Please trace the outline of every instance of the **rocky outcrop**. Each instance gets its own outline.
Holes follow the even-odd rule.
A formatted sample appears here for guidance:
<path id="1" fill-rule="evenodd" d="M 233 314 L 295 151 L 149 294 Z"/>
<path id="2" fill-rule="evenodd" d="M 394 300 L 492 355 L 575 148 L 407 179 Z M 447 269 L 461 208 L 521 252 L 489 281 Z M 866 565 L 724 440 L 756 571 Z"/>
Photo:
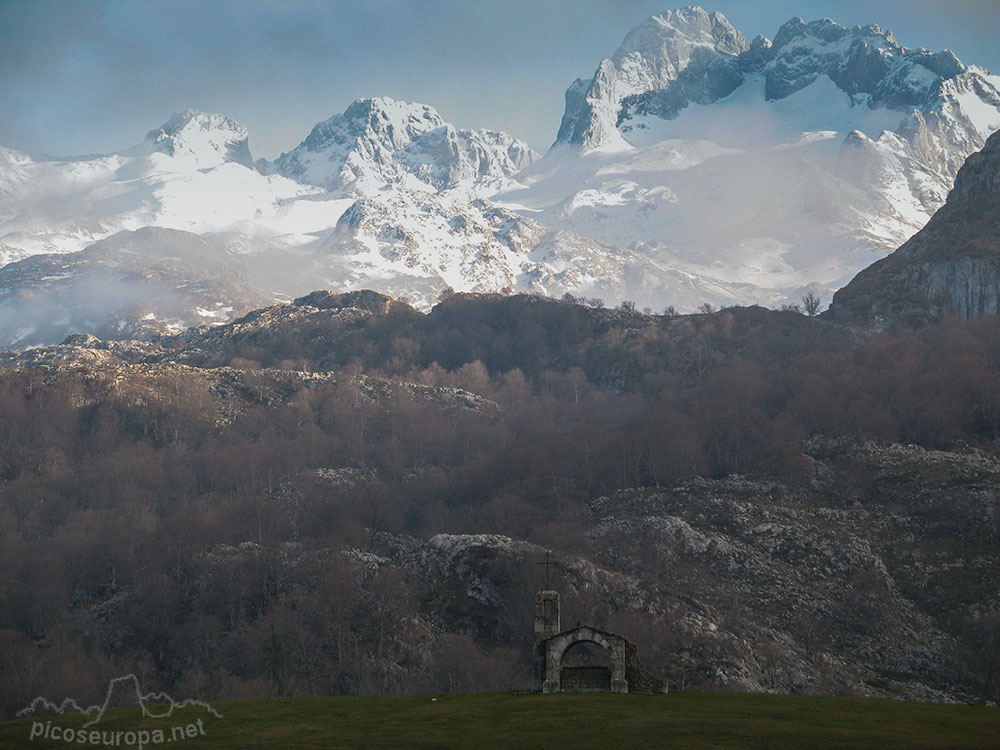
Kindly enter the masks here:
<path id="1" fill-rule="evenodd" d="M 294 300 L 293 305 L 301 307 L 311 307 L 324 310 L 334 310 L 352 308 L 362 309 L 377 315 L 385 314 L 395 307 L 408 307 L 404 304 L 386 295 L 369 290 L 361 290 L 343 293 L 339 293 L 323 290 L 319 290 Z"/>
<path id="2" fill-rule="evenodd" d="M 967 319 L 1000 312 L 1000 131 L 991 136 L 982 150 L 970 156 L 957 175 L 954 187 L 945 204 L 922 230 L 890 256 L 865 269 L 835 295 L 827 315 L 830 319 L 877 327 L 917 327 L 952 313 Z"/>
<path id="3" fill-rule="evenodd" d="M 997 455 L 977 450 L 941 451 L 816 436 L 803 447 L 814 474 L 810 486 L 794 488 L 767 477 L 696 478 L 668 488 L 627 490 L 593 501 L 588 553 L 561 555 L 551 586 L 561 592 L 564 625 L 571 626 L 579 619 L 602 631 L 620 632 L 641 648 L 648 671 L 667 677 L 671 686 L 710 686 L 759 691 L 855 694 L 920 700 L 957 701 L 973 700 L 982 688 L 962 643 L 962 625 L 999 604 L 991 584 L 999 572 L 992 550 L 1000 534 L 998 507 L 989 487 L 1000 477 Z M 372 548 L 382 567 L 402 567 L 432 591 L 420 615 L 440 631 L 466 634 L 491 643 L 521 643 L 529 638 L 534 590 L 540 585 L 535 565 L 546 549 L 501 534 L 441 534 L 426 540 L 380 534 Z M 637 620 L 655 624 L 635 630 Z"/>
<path id="4" fill-rule="evenodd" d="M 26 254 L 23 250 L 0 243 L 0 267 L 24 258 Z"/>

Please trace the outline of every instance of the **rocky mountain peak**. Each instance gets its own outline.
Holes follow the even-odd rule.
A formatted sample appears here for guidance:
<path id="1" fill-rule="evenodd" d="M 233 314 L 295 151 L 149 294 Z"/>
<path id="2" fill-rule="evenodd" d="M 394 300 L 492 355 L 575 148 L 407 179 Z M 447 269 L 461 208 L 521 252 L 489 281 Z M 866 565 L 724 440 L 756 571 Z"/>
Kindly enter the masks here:
<path id="1" fill-rule="evenodd" d="M 949 80 L 966 72 L 968 68 L 950 51 L 910 50 L 898 44 L 892 32 L 876 25 L 845 27 L 829 19 L 807 22 L 795 17 L 780 28 L 771 47 L 765 69 L 767 85 L 765 95 L 768 100 L 782 99 L 809 85 L 821 75 L 828 75 L 842 91 L 853 97 L 868 96 L 869 106 L 885 106 L 898 109 L 923 105 L 940 93 L 940 80 Z"/>
<path id="2" fill-rule="evenodd" d="M 666 88 L 691 66 L 710 68 L 721 57 L 735 57 L 750 49 L 750 45 L 722 14 L 693 6 L 654 16 L 631 30 L 611 58 L 602 61 L 592 79 L 578 79 L 566 93 L 566 109 L 555 144 L 579 145 L 585 151 L 599 149 L 619 150 L 628 147 L 616 130 L 622 103 L 626 98 Z"/>
<path id="3" fill-rule="evenodd" d="M 890 31 L 878 25 L 847 27 L 827 18 L 807 22 L 797 16 L 781 26 L 772 42 L 760 36 L 751 43 L 721 15 L 692 7 L 655 16 L 631 30 L 613 56 L 602 61 L 592 79 L 577 79 L 566 92 L 566 109 L 555 144 L 576 144 L 584 150 L 629 150 L 633 120 L 651 115 L 667 120 L 675 119 L 689 104 L 713 104 L 757 76 L 765 77 L 764 98 L 767 103 L 784 99 L 827 77 L 850 98 L 850 106 L 896 110 L 908 116 L 915 109 L 923 113 L 934 136 L 945 143 L 945 149 L 960 148 L 963 157 L 980 146 L 1000 120 L 961 94 L 972 92 L 989 107 L 1000 109 L 997 79 L 982 69 L 969 68 L 952 52 L 902 48 Z M 954 97 L 943 115 L 960 122 L 957 128 L 946 122 L 938 122 L 942 100 Z M 969 106 L 969 112 L 951 112 Z"/>
<path id="4" fill-rule="evenodd" d="M 264 173 L 277 173 L 303 183 L 320 186 L 332 191 L 346 191 L 354 196 L 376 191 L 387 183 L 401 183 L 410 188 L 424 190 L 451 187 L 464 180 L 510 177 L 537 159 L 538 155 L 526 144 L 506 134 L 493 131 L 459 129 L 443 120 L 433 107 L 423 104 L 399 101 L 386 97 L 355 100 L 344 112 L 317 124 L 299 146 L 270 163 L 262 161 L 257 165 Z"/>
<path id="5" fill-rule="evenodd" d="M 253 162 L 248 143 L 248 131 L 246 126 L 220 114 L 203 112 L 193 109 L 187 109 L 175 113 L 160 127 L 148 132 L 143 145 L 153 151 L 195 163 L 198 168 L 210 168 L 230 161 L 252 168 Z"/>
<path id="6" fill-rule="evenodd" d="M 688 63 L 694 50 L 706 47 L 725 54 L 738 55 L 750 48 L 741 32 L 735 29 L 721 13 L 710 12 L 695 6 L 667 12 L 652 17 L 629 32 L 611 59 L 616 69 L 622 73 L 622 78 L 633 86 L 661 87 L 675 78 Z"/>
<path id="7" fill-rule="evenodd" d="M 355 145 L 360 138 L 393 150 L 403 148 L 416 136 L 444 125 L 444 121 L 432 106 L 394 100 L 387 96 L 355 100 L 344 112 L 316 125 L 302 144 L 310 151 L 318 151 L 333 146 Z"/>

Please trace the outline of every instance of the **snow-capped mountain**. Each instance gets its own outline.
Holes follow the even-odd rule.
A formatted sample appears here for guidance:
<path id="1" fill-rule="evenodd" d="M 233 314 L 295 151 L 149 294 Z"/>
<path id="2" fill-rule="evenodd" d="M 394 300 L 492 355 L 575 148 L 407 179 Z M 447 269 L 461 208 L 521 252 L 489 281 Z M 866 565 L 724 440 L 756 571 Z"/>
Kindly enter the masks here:
<path id="1" fill-rule="evenodd" d="M 566 109 L 555 145 L 576 144 L 584 151 L 642 146 L 691 131 L 692 122 L 670 127 L 663 122 L 677 120 L 687 108 L 724 101 L 745 86 L 760 87 L 760 98 L 767 103 L 780 101 L 814 85 L 832 83 L 841 97 L 828 90 L 829 108 L 818 102 L 770 134 L 770 142 L 787 137 L 810 125 L 817 131 L 836 123 L 845 98 L 859 124 L 881 125 L 894 122 L 893 129 L 916 147 L 923 139 L 923 159 L 953 177 L 967 155 L 979 148 L 998 123 L 998 77 L 981 68 L 963 64 L 954 53 L 901 47 L 891 32 L 874 25 L 847 28 L 827 19 L 807 23 L 796 17 L 780 27 L 773 42 L 761 36 L 750 43 L 722 15 L 691 7 L 652 17 L 629 32 L 613 56 L 602 61 L 591 80 L 577 79 L 566 92 Z M 740 126 L 757 124 L 744 122 L 711 129 L 711 135 L 735 137 Z M 884 120 L 872 120 L 863 111 L 889 110 Z M 788 121 L 787 112 L 778 117 Z"/>
<path id="2" fill-rule="evenodd" d="M 702 303 L 778 305 L 812 291 L 825 297 L 913 235 L 945 200 L 959 166 L 1000 126 L 1000 76 L 962 62 L 952 53 L 903 48 L 884 28 L 792 19 L 773 38 L 749 41 L 720 14 L 688 7 L 654 16 L 628 33 L 618 50 L 599 64 L 594 75 L 571 84 L 555 145 L 543 158 L 509 134 L 460 129 L 444 121 L 432 107 L 380 97 L 355 101 L 345 111 L 317 124 L 301 143 L 272 162 L 252 159 L 246 127 L 222 115 L 186 110 L 176 114 L 137 145 L 109 155 L 56 159 L 0 148 L 0 258 L 11 299 L 47 293 L 77 273 L 111 272 L 131 250 L 32 260 L 33 255 L 77 253 L 116 233 L 161 227 L 200 235 L 216 258 L 236 269 L 240 285 L 212 282 L 212 300 L 183 290 L 199 288 L 197 247 L 164 272 L 163 259 L 140 258 L 127 283 L 154 272 L 177 282 L 169 326 L 223 319 L 247 298 L 286 299 L 323 287 L 338 290 L 366 287 L 403 297 L 426 309 L 446 286 L 459 291 L 531 291 L 633 301 L 640 307 L 694 309 Z M 0 334 L 5 341 L 34 341 L 89 325 L 90 317 L 72 316 L 29 335 Z M 149 332 L 168 325 L 155 310 Z"/>
<path id="3" fill-rule="evenodd" d="M 628 298 L 642 307 L 656 304 L 669 289 L 671 299 L 693 308 L 706 299 L 722 298 L 748 304 L 758 299 L 759 290 L 749 285 L 709 283 L 689 274 L 661 266 L 635 251 L 565 230 L 552 229 L 517 212 L 454 189 L 437 194 L 402 189 L 381 192 L 358 200 L 344 213 L 334 231 L 329 233 L 314 253 L 320 287 L 338 290 L 373 288 L 403 298 L 421 310 L 432 306 L 444 287 L 473 292 L 537 292 L 558 298 L 566 293 L 614 302 Z"/>
<path id="4" fill-rule="evenodd" d="M 188 110 L 174 114 L 162 127 L 150 131 L 142 143 L 116 154 L 74 159 L 34 158 L 10 149 L 0 149 L 0 241 L 4 246 L 0 263 L 40 252 L 74 252 L 117 231 L 157 226 L 199 233 L 227 233 L 248 250 L 257 243 L 305 244 L 336 225 L 343 211 L 361 196 L 376 195 L 387 187 L 430 193 L 459 186 L 467 195 L 489 194 L 510 183 L 510 178 L 539 157 L 525 144 L 502 132 L 461 130 L 446 122 L 429 106 L 379 98 L 355 101 L 345 112 L 317 125 L 301 145 L 272 163 L 252 161 L 246 127 L 224 116 Z"/>
<path id="5" fill-rule="evenodd" d="M 731 26 L 724 15 L 692 7 L 663 13 L 632 29 L 612 57 L 602 61 L 592 79 L 577 79 L 566 92 L 566 108 L 555 143 L 578 143 L 586 151 L 597 149 L 615 150 L 629 147 L 618 129 L 623 102 L 648 92 L 665 90 L 677 82 L 689 80 L 696 73 L 704 78 L 691 88 L 700 89 L 694 94 L 702 99 L 720 98 L 734 89 L 725 90 L 727 76 L 723 74 L 718 82 L 708 80 L 713 70 L 726 70 L 731 61 L 750 48 L 743 35 Z"/>
<path id="6" fill-rule="evenodd" d="M 232 162 L 251 168 L 253 164 L 248 141 L 248 129 L 242 124 L 220 114 L 204 113 L 189 109 L 174 114 L 163 126 L 148 133 L 143 144 L 132 150 L 134 154 L 162 153 L 174 158 L 177 164 L 188 162 L 195 170 L 217 167 Z"/>
<path id="7" fill-rule="evenodd" d="M 0 149 L 0 241 L 27 254 L 77 251 L 118 231 L 153 226 L 203 233 L 223 231 L 265 237 L 283 237 L 292 244 L 314 239 L 307 234 L 331 226 L 330 209 L 310 199 L 323 195 L 323 191 L 276 175 L 266 176 L 253 169 L 245 126 L 223 116 L 188 110 L 176 114 L 161 127 L 150 131 L 142 143 L 115 154 L 72 159 L 36 158 L 8 149 Z"/>
<path id="8" fill-rule="evenodd" d="M 625 270 L 639 261 L 627 251 L 565 232 L 555 232 L 477 196 L 511 184 L 513 174 L 539 157 L 510 135 L 492 131 L 462 131 L 443 121 L 431 107 L 383 99 L 356 101 L 346 112 L 317 125 L 300 148 L 277 160 L 275 168 L 310 165 L 298 182 L 251 160 L 246 127 L 224 116 L 187 110 L 176 114 L 138 145 L 115 154 L 75 159 L 36 159 L 12 150 L 0 150 L 0 272 L 6 295 L 0 302 L 0 346 L 21 346 L 55 342 L 76 331 L 110 335 L 149 335 L 183 326 L 224 321 L 255 304 L 295 297 L 317 288 L 345 289 L 373 287 L 407 297 L 428 308 L 447 285 L 461 291 L 535 290 L 560 295 L 567 291 L 622 296 Z M 152 228 L 175 230 L 176 234 L 151 234 Z M 137 244 L 149 243 L 151 252 L 140 252 Z M 220 263 L 231 271 L 220 275 Z"/>
<path id="9" fill-rule="evenodd" d="M 327 188 L 330 196 L 350 196 L 355 200 L 316 246 L 313 278 L 318 286 L 339 290 L 367 287 L 403 297 L 420 308 L 430 307 L 444 287 L 475 292 L 534 291 L 560 296 L 567 292 L 618 301 L 636 290 L 640 305 L 660 300 L 667 279 L 697 290 L 698 280 L 654 264 L 611 241 L 595 240 L 570 231 L 551 229 L 516 210 L 500 208 L 484 197 L 503 187 L 517 186 L 512 177 L 537 160 L 539 156 L 522 142 L 499 132 L 459 130 L 442 120 L 432 107 L 384 98 L 357 100 L 344 112 L 316 125 L 301 145 L 270 163 L 258 162 L 259 169 Z M 726 298 L 747 301 L 752 298 L 733 287 Z"/>
<path id="10" fill-rule="evenodd" d="M 280 174 L 302 183 L 354 195 L 372 193 L 388 183 L 400 184 L 409 189 L 439 190 L 465 183 L 488 181 L 496 182 L 511 177 L 538 159 L 539 155 L 523 142 L 499 131 L 458 129 L 443 120 L 433 107 L 380 97 L 355 101 L 346 111 L 316 125 L 304 141 L 272 162 L 258 162 L 261 172 Z"/>
<path id="11" fill-rule="evenodd" d="M 600 63 L 592 79 L 578 79 L 566 92 L 566 109 L 556 142 L 545 158 L 517 177 L 524 187 L 495 196 L 503 204 L 525 210 L 545 224 L 633 248 L 660 264 L 708 280 L 757 285 L 758 302 L 786 295 L 795 301 L 807 287 L 827 298 L 859 270 L 891 251 L 921 227 L 944 201 L 959 166 L 1000 124 L 1000 76 L 961 62 L 953 53 L 905 49 L 887 31 L 876 26 L 846 28 L 826 19 L 809 23 L 794 18 L 780 28 L 773 42 L 761 37 L 749 43 L 721 14 L 690 8 L 655 16 L 629 32 L 618 51 Z"/>

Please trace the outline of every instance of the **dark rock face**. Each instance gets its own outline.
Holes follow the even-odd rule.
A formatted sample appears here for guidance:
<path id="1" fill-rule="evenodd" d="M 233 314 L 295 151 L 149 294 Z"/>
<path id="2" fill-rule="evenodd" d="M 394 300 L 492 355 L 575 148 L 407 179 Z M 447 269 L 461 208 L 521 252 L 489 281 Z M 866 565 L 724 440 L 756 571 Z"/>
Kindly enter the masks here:
<path id="1" fill-rule="evenodd" d="M 988 139 L 982 150 L 969 156 L 956 178 L 955 185 L 949 196 L 949 202 L 983 200 L 982 209 L 987 209 L 986 203 L 992 202 L 994 209 L 1000 197 L 1000 130 Z"/>
<path id="2" fill-rule="evenodd" d="M 588 111 L 586 101 L 587 92 L 592 82 L 591 79 L 577 78 L 567 89 L 565 93 L 565 109 L 555 143 L 573 142 L 574 136 L 581 127 L 581 122 Z"/>
<path id="3" fill-rule="evenodd" d="M 738 58 L 720 55 L 704 47 L 692 52 L 690 63 L 667 88 L 628 97 L 622 101 L 622 109 L 618 116 L 618 125 L 622 124 L 634 116 L 648 114 L 672 120 L 690 103 L 709 104 L 726 97 L 743 83 L 744 77 Z"/>
<path id="4" fill-rule="evenodd" d="M 946 203 L 923 229 L 891 255 L 864 270 L 835 295 L 827 317 L 833 320 L 871 326 L 893 326 L 916 327 L 952 314 L 971 319 L 984 314 L 1000 314 L 1000 136 L 999 132 L 991 136 L 982 150 L 970 156 L 959 172 Z"/>

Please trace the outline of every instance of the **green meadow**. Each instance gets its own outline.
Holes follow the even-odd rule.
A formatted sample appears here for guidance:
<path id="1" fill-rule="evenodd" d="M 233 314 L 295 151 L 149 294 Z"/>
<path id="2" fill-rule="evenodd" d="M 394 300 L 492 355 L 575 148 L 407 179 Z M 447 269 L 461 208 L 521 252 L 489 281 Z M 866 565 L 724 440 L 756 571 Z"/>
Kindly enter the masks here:
<path id="1" fill-rule="evenodd" d="M 144 718 L 138 708 L 110 710 L 100 723 L 83 731 L 83 716 L 45 716 L 0 723 L 0 748 L 48 748 L 89 747 L 130 747 L 186 749 L 249 750 L 260 748 L 529 748 L 533 747 L 612 748 L 673 748 L 850 749 L 869 748 L 910 750 L 914 749 L 1000 748 L 1000 707 L 910 703 L 868 698 L 839 698 L 711 692 L 675 692 L 668 695 L 530 695 L 510 693 L 380 696 L 229 701 L 212 704 L 222 718 L 215 718 L 200 708 L 177 709 L 169 718 Z"/>

